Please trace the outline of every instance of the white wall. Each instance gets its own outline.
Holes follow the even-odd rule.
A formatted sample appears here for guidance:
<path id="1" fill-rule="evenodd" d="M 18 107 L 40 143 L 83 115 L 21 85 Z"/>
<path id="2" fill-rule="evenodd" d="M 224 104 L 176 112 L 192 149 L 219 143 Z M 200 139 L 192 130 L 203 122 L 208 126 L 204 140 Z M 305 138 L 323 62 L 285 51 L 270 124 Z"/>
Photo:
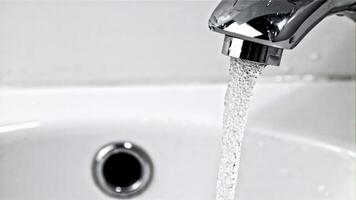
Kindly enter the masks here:
<path id="1" fill-rule="evenodd" d="M 62 85 L 94 85 L 171 81 L 225 81 L 227 76 L 228 58 L 220 54 L 223 36 L 209 31 L 207 27 L 207 21 L 210 14 L 219 1 L 107 1 L 103 2 L 67 1 L 57 2 L 48 0 L 40 2 L 30 2 L 0 1 L 0 86 Z M 355 70 L 355 25 L 351 20 L 334 16 L 324 21 L 310 33 L 295 50 L 285 52 L 281 67 L 270 67 L 265 71 L 265 75 L 296 74 L 305 74 L 343 76 L 354 76 Z"/>

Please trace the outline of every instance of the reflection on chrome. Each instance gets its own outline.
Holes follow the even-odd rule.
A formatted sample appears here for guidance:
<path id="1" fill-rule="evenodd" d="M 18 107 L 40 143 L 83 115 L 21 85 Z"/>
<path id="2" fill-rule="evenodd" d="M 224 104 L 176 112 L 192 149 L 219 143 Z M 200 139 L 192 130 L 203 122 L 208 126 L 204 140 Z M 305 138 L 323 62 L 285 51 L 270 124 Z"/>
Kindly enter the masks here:
<path id="1" fill-rule="evenodd" d="M 233 57 L 239 58 L 268 65 L 279 65 L 281 60 L 283 49 L 292 49 L 297 46 L 302 39 L 321 21 L 327 16 L 335 14 L 342 16 L 346 16 L 355 21 L 356 21 L 356 0 L 318 0 L 314 1 L 310 0 L 241 0 L 222 0 L 220 4 L 216 7 L 209 20 L 209 28 L 214 31 L 224 34 L 225 38 L 223 54 Z M 234 40 L 242 40 L 238 43 Z"/>

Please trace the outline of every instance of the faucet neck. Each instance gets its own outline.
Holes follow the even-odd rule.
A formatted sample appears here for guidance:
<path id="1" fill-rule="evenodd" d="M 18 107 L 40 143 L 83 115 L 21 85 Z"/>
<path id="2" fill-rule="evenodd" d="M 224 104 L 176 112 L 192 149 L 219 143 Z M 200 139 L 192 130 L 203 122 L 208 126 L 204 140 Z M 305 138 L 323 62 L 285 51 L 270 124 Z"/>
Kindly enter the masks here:
<path id="1" fill-rule="evenodd" d="M 209 28 L 214 31 L 224 34 L 226 37 L 224 42 L 223 53 L 227 55 L 242 58 L 244 57 L 253 61 L 261 62 L 265 64 L 279 65 L 282 53 L 282 49 L 293 49 L 306 36 L 308 32 L 327 16 L 332 14 L 345 15 L 356 21 L 356 0 L 257 0 L 253 1 L 249 0 L 223 0 L 214 11 L 209 21 Z M 236 38 L 243 40 L 239 42 Z"/>

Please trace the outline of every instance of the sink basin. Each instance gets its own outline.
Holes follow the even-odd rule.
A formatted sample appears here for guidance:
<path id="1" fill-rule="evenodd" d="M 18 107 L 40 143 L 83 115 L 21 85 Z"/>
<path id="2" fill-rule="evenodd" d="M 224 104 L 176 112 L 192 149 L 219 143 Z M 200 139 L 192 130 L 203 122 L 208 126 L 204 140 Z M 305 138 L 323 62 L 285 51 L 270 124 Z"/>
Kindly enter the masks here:
<path id="1" fill-rule="evenodd" d="M 223 83 L 207 85 L 134 86 L 106 87 L 15 89 L 0 89 L 0 199 L 9 200 L 74 199 L 113 199 L 97 187 L 92 174 L 92 165 L 95 155 L 102 146 L 113 142 L 130 141 L 140 146 L 151 158 L 154 170 L 152 181 L 145 191 L 131 199 L 144 200 L 215 200 L 215 189 L 220 153 L 220 139 L 222 132 L 223 99 L 226 87 Z M 262 82 L 258 83 L 251 106 L 247 128 L 243 144 L 240 181 L 236 190 L 241 200 L 302 200 L 318 199 L 355 200 L 355 109 L 354 100 L 355 82 L 280 83 Z"/>

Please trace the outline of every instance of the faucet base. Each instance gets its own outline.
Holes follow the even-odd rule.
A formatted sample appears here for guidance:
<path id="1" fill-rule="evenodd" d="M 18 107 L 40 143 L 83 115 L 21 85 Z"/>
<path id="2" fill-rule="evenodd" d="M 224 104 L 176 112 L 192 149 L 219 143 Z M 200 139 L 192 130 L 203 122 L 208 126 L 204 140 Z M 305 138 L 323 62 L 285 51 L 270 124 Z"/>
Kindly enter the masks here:
<path id="1" fill-rule="evenodd" d="M 282 57 L 283 49 L 256 43 L 249 41 L 243 40 L 225 35 L 222 52 L 225 55 L 232 57 L 238 58 L 264 64 L 269 65 L 279 66 Z"/>

